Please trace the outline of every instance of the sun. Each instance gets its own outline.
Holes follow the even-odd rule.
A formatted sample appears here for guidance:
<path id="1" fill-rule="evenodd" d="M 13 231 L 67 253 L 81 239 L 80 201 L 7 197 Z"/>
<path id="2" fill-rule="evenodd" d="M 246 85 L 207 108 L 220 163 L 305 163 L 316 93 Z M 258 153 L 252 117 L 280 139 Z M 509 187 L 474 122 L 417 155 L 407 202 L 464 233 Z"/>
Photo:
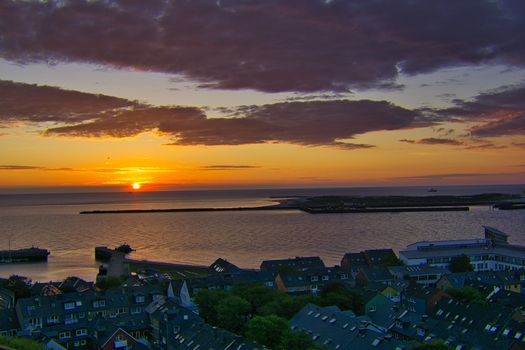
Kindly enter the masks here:
<path id="1" fill-rule="evenodd" d="M 134 190 L 139 190 L 141 188 L 141 184 L 139 183 L 134 183 L 133 182 L 132 187 Z"/>

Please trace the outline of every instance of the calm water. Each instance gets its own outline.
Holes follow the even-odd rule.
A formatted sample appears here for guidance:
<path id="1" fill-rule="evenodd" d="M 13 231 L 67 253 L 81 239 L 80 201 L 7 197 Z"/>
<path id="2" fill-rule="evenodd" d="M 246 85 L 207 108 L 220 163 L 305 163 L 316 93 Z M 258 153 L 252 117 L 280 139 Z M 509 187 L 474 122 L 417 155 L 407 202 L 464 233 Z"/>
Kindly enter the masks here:
<path id="1" fill-rule="evenodd" d="M 30 264 L 0 265 L 0 278 L 15 273 L 25 275 L 40 281 L 54 280 L 74 275 L 93 280 L 98 269 L 94 259 L 94 247 L 100 245 L 115 246 L 125 242 L 138 250 L 131 256 L 135 258 L 208 265 L 219 256 L 243 267 L 258 267 L 262 259 L 312 255 L 320 255 L 327 264 L 338 264 L 345 252 L 372 248 L 391 247 L 398 251 L 414 241 L 482 237 L 482 225 L 494 226 L 510 234 L 511 242 L 525 245 L 525 211 L 494 211 L 487 207 L 472 207 L 470 212 L 386 213 L 313 215 L 295 211 L 168 213 L 100 215 L 79 215 L 78 211 L 101 209 L 136 209 L 202 207 L 254 206 L 272 204 L 271 196 L 284 196 L 338 194 L 371 195 L 428 195 L 428 187 L 374 188 L 259 190 L 191 192 L 59 194 L 31 195 L 0 195 L 0 249 L 7 249 L 10 241 L 13 249 L 34 245 L 49 249 L 52 253 L 47 264 Z M 494 192 L 507 193 L 520 193 L 525 185 L 505 186 L 438 187 L 438 194 L 470 194 Z"/>

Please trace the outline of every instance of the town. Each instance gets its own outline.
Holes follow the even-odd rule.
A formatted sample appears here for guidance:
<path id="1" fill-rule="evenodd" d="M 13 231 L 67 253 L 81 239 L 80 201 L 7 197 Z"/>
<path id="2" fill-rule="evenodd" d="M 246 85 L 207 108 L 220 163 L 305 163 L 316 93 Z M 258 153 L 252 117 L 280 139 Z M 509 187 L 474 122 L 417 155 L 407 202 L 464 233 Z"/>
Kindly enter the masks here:
<path id="1" fill-rule="evenodd" d="M 387 350 L 418 349 L 493 349 L 510 350 L 525 349 L 525 247 L 510 244 L 508 234 L 484 225 L 484 237 L 467 240 L 416 242 L 397 254 L 390 248 L 349 252 L 343 256 L 339 266 L 326 266 L 320 257 L 301 257 L 262 261 L 259 269 L 243 269 L 221 257 L 207 267 L 130 260 L 119 250 L 98 249 L 106 254 L 95 283 L 71 276 L 60 282 L 34 282 L 19 275 L 0 280 L 0 345 L 18 349 L 189 349 L 193 350 L 214 349 L 383 349 Z"/>

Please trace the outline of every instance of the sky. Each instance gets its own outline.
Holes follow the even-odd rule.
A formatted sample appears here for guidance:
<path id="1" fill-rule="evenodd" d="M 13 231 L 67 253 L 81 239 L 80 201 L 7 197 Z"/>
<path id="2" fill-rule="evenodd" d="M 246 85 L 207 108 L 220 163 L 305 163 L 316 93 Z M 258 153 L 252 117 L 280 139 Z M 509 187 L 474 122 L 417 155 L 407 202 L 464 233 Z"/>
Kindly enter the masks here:
<path id="1" fill-rule="evenodd" d="M 0 3 L 0 192 L 79 191 L 129 190 L 135 182 L 143 191 L 222 188 L 448 185 L 525 183 L 525 3 L 521 0 L 401 0 L 397 1 L 363 0 L 48 0 L 5 0 Z"/>

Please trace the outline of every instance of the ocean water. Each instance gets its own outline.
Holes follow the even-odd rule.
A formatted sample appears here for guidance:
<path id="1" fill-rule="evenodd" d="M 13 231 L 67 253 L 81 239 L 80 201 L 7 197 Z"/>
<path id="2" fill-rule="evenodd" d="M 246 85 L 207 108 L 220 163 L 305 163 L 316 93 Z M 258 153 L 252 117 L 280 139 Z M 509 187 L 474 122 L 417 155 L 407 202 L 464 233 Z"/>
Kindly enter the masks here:
<path id="1" fill-rule="evenodd" d="M 425 240 L 472 238 L 482 237 L 482 225 L 493 226 L 508 233 L 512 243 L 525 245 L 525 211 L 496 211 L 487 206 L 473 207 L 467 212 L 376 213 L 313 215 L 297 211 L 215 212 L 118 214 L 104 215 L 78 215 L 83 210 L 186 208 L 255 206 L 272 204 L 276 197 L 324 195 L 429 195 L 427 187 L 393 187 L 388 188 L 300 189 L 171 192 L 0 195 L 0 249 L 29 247 L 33 245 L 49 249 L 51 253 L 48 263 L 16 264 L 0 264 L 0 278 L 15 274 L 28 276 L 37 281 L 57 280 L 74 275 L 90 280 L 95 278 L 99 266 L 94 259 L 94 247 L 104 245 L 112 247 L 126 242 L 138 251 L 131 254 L 132 258 L 207 265 L 220 256 L 242 267 L 256 268 L 265 259 L 318 255 L 329 265 L 339 264 L 344 253 L 365 249 L 390 247 L 397 251 L 416 241 Z M 482 193 L 521 193 L 525 185 L 508 185 L 504 186 L 458 186 L 438 187 L 437 194 L 468 195 Z"/>

